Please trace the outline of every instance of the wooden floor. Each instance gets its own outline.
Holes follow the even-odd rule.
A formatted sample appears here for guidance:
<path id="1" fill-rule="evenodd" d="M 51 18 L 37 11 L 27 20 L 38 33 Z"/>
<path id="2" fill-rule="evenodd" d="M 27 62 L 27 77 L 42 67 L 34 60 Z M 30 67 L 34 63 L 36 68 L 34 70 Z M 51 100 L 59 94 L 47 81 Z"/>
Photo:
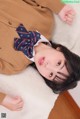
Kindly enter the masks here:
<path id="1" fill-rule="evenodd" d="M 50 119 L 80 119 L 80 109 L 69 94 L 70 93 L 66 92 L 62 94 L 61 93 L 57 100 L 54 107 L 51 112 L 49 118 Z"/>

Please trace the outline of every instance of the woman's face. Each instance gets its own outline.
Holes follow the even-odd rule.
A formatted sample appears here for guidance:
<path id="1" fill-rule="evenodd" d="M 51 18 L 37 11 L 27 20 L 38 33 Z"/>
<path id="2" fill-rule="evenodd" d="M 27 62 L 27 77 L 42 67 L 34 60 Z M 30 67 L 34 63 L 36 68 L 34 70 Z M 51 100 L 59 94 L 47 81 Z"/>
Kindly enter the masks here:
<path id="1" fill-rule="evenodd" d="M 57 47 L 57 49 L 54 49 L 50 47 L 48 48 L 49 47 L 45 48 L 43 49 L 45 50 L 40 50 L 40 51 L 36 53 L 34 58 L 36 66 L 40 74 L 49 80 L 53 81 L 54 80 L 58 82 L 63 82 L 69 74 L 65 65 L 66 60 L 62 52 L 59 51 Z"/>

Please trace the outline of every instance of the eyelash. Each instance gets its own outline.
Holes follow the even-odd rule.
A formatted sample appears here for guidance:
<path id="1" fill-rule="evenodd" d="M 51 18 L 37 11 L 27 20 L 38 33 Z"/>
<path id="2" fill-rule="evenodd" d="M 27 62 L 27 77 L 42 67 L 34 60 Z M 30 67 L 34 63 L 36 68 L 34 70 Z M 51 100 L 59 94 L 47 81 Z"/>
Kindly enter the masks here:
<path id="1" fill-rule="evenodd" d="M 60 60 L 57 64 L 58 67 L 61 63 L 61 62 Z"/>
<path id="2" fill-rule="evenodd" d="M 61 61 L 60 60 L 57 64 L 57 66 L 61 65 Z M 52 71 L 49 76 L 51 78 L 53 75 Z"/>
<path id="3" fill-rule="evenodd" d="M 49 76 L 51 78 L 53 75 L 52 71 Z"/>

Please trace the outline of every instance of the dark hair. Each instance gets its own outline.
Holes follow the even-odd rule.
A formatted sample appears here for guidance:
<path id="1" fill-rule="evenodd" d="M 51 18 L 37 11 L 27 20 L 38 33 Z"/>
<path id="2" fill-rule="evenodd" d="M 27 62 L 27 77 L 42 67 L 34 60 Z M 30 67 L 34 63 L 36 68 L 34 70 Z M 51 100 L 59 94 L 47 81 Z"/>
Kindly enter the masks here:
<path id="1" fill-rule="evenodd" d="M 54 43 L 50 41 L 50 42 L 52 46 L 52 48 L 53 48 L 57 49 L 55 48 L 59 47 L 61 52 L 62 52 L 65 57 L 67 62 L 66 63 L 66 67 L 69 73 L 69 77 L 68 75 L 67 80 L 64 80 L 66 81 L 62 83 L 58 83 L 54 81 L 51 81 L 47 79 L 41 75 L 44 79 L 47 85 L 52 89 L 54 93 L 59 93 L 66 90 L 71 89 L 77 86 L 77 81 L 79 81 L 80 79 L 80 57 L 69 50 L 64 46 L 63 45 Z M 32 64 L 32 66 L 36 68 L 35 64 Z"/>

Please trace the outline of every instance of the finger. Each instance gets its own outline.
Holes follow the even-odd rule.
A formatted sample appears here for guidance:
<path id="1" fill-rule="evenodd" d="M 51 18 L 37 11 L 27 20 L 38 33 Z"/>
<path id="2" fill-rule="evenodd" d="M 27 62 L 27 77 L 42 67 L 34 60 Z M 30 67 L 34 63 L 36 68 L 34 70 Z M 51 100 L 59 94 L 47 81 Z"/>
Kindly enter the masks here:
<path id="1" fill-rule="evenodd" d="M 73 19 L 75 17 L 71 14 L 68 14 L 67 17 Z"/>
<path id="2" fill-rule="evenodd" d="M 64 22 L 69 22 L 67 21 L 72 22 L 73 20 L 73 19 L 68 17 L 67 15 L 66 17 L 66 21 Z"/>
<path id="3" fill-rule="evenodd" d="M 20 111 L 24 108 L 21 107 L 19 108 L 18 108 L 14 111 Z"/>
<path id="4" fill-rule="evenodd" d="M 74 16 L 75 16 L 76 12 L 74 10 L 70 10 L 69 13 L 70 14 Z"/>
<path id="5" fill-rule="evenodd" d="M 20 97 L 15 97 L 15 100 L 19 102 L 24 100 Z"/>
<path id="6" fill-rule="evenodd" d="M 19 109 L 23 108 L 23 103 L 22 103 L 18 105 L 17 104 L 17 109 Z"/>
<path id="7" fill-rule="evenodd" d="M 70 21 L 66 21 L 67 24 L 72 25 L 72 22 Z"/>
<path id="8" fill-rule="evenodd" d="M 68 17 L 67 16 L 66 21 L 72 22 L 73 20 L 73 19 Z"/>
<path id="9" fill-rule="evenodd" d="M 17 104 L 19 104 L 23 102 L 23 100 L 17 100 Z"/>
<path id="10" fill-rule="evenodd" d="M 15 96 L 14 99 L 23 99 L 19 96 Z"/>
<path id="11" fill-rule="evenodd" d="M 21 108 L 19 109 L 15 110 L 17 111 L 21 111 L 23 109 Z"/>
<path id="12" fill-rule="evenodd" d="M 17 104 L 18 109 L 19 107 L 23 107 L 24 103 L 23 102 L 19 102 L 21 103 Z"/>

